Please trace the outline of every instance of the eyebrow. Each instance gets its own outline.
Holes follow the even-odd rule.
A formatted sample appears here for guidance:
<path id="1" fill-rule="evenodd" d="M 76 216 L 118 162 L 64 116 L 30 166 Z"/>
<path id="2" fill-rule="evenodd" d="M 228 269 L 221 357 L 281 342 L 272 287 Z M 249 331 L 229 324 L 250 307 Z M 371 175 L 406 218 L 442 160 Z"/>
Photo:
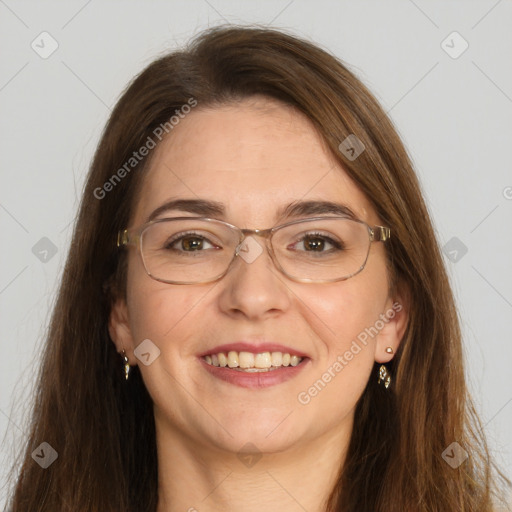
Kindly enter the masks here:
<path id="1" fill-rule="evenodd" d="M 346 205 L 330 201 L 318 200 L 311 200 L 307 201 L 295 201 L 277 210 L 277 218 L 281 221 L 304 216 L 312 216 L 330 214 L 345 216 L 355 219 L 357 218 L 353 211 Z M 145 221 L 150 222 L 166 212 L 174 210 L 197 214 L 203 217 L 218 218 L 224 219 L 226 212 L 226 208 L 224 204 L 216 201 L 203 199 L 171 199 L 154 210 Z"/>

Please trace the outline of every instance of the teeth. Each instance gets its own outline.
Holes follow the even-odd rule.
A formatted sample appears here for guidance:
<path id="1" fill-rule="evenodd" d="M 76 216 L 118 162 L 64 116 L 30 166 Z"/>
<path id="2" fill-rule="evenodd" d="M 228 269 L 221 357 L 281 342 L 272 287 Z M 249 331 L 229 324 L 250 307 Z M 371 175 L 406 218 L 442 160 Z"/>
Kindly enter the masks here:
<path id="1" fill-rule="evenodd" d="M 227 359 L 227 363 L 230 368 L 234 368 L 239 366 L 239 356 L 238 352 L 232 351 L 231 350 L 228 354 Z"/>
<path id="2" fill-rule="evenodd" d="M 239 352 L 233 351 L 227 353 L 221 352 L 217 354 L 212 354 L 204 356 L 205 361 L 212 366 L 221 367 L 227 367 L 241 371 L 254 372 L 271 371 L 281 367 L 296 366 L 303 360 L 300 356 L 279 352 L 266 352 L 254 354 L 250 352 L 243 351 Z"/>
<path id="3" fill-rule="evenodd" d="M 249 369 L 234 368 L 233 370 L 242 372 L 251 373 L 259 373 L 273 371 L 277 370 L 279 368 L 273 367 L 269 367 L 271 368 L 265 368 L 261 369 L 257 368 L 247 368 Z"/>
<path id="4" fill-rule="evenodd" d="M 251 368 L 255 366 L 255 359 L 254 354 L 253 354 L 249 352 L 240 352 L 239 355 L 239 364 L 240 368 Z"/>
<path id="5" fill-rule="evenodd" d="M 271 362 L 273 367 L 277 367 L 282 366 L 282 364 L 283 356 L 281 352 L 272 352 L 271 358 Z"/>
<path id="6" fill-rule="evenodd" d="M 290 358 L 290 365 L 293 366 L 297 366 L 301 360 L 302 359 L 295 355 L 292 355 Z M 213 354 L 212 356 L 212 362 L 213 360 Z"/>
<path id="7" fill-rule="evenodd" d="M 255 355 L 254 360 L 254 366 L 261 369 L 264 368 L 270 368 L 271 366 L 271 357 L 269 352 L 265 352 L 263 353 L 259 353 Z"/>

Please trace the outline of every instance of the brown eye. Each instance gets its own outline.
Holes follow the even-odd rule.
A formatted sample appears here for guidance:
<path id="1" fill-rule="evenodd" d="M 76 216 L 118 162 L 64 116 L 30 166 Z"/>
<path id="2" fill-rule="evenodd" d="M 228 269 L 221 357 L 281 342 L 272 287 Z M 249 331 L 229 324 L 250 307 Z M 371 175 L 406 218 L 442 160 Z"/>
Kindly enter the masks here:
<path id="1" fill-rule="evenodd" d="M 306 237 L 303 243 L 306 250 L 311 250 L 316 252 L 320 252 L 324 249 L 325 245 L 325 241 L 321 238 L 317 237 Z"/>
<path id="2" fill-rule="evenodd" d="M 325 253 L 329 253 L 344 249 L 343 244 L 336 240 L 328 236 L 318 233 L 311 233 L 303 235 L 297 242 L 288 247 L 295 250 L 312 253 L 316 253 L 320 254 Z"/>
<path id="3" fill-rule="evenodd" d="M 202 249 L 203 247 L 203 239 L 196 237 L 186 237 L 182 239 L 182 248 L 185 250 L 195 250 Z"/>
<path id="4" fill-rule="evenodd" d="M 203 236 L 193 233 L 181 233 L 171 238 L 164 246 L 165 249 L 183 252 L 202 252 L 203 249 L 219 248 L 210 242 Z"/>

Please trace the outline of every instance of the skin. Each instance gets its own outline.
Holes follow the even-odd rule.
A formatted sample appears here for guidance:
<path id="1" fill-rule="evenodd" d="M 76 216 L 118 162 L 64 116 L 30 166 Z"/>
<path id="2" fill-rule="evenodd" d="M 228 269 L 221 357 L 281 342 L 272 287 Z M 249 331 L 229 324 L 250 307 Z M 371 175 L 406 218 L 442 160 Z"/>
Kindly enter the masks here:
<path id="1" fill-rule="evenodd" d="M 319 284 L 296 283 L 276 270 L 266 251 L 250 264 L 240 259 L 220 281 L 211 284 L 171 285 L 152 280 L 146 273 L 137 250 L 129 250 L 127 301 L 119 300 L 111 311 L 110 334 L 120 354 L 125 349 L 131 365 L 138 364 L 154 404 L 159 470 L 159 512 L 192 511 L 247 511 L 275 510 L 320 512 L 335 482 L 351 436 L 354 409 L 369 379 L 378 377 L 372 372 L 374 362 L 388 362 L 394 356 L 385 352 L 387 346 L 396 352 L 406 326 L 407 309 L 400 297 L 390 297 L 383 243 L 373 243 L 365 270 L 345 281 Z M 129 226 L 141 226 L 152 211 L 171 198 L 204 198 L 223 202 L 227 210 L 224 220 L 242 228 L 267 228 L 279 224 L 277 209 L 294 201 L 315 199 L 330 200 L 348 205 L 360 219 L 371 225 L 382 225 L 366 197 L 330 155 L 310 122 L 302 114 L 270 99 L 256 97 L 237 103 L 211 109 L 193 109 L 157 148 Z M 283 383 L 259 390 L 242 388 L 216 379 L 201 367 L 196 355 L 220 344 L 243 340 L 255 342 L 262 339 L 278 342 L 308 354 L 310 361 L 299 375 Z M 398 300 L 403 308 L 367 344 L 306 406 L 298 402 L 298 393 L 308 390 L 365 329 L 373 324 Z M 150 339 L 161 352 L 151 365 L 143 365 L 132 351 L 145 339 Z M 247 465 L 237 454 L 249 441 L 260 460 Z M 174 211 L 160 215 L 166 217 L 193 214 Z"/>

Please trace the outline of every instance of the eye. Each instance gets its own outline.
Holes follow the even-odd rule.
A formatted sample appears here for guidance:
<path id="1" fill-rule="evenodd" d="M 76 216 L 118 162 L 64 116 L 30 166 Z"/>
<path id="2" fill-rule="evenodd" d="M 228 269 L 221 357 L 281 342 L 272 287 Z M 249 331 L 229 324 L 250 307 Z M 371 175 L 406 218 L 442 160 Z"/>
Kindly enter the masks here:
<path id="1" fill-rule="evenodd" d="M 194 232 L 190 232 L 188 233 L 179 233 L 166 242 L 164 248 L 170 250 L 186 252 L 200 252 L 205 249 L 218 249 L 221 247 L 214 245 L 206 238 Z"/>
<path id="2" fill-rule="evenodd" d="M 293 250 L 298 250 L 306 252 L 322 253 L 333 252 L 337 250 L 343 250 L 343 244 L 329 236 L 319 233 L 307 233 L 294 243 L 287 246 Z"/>

